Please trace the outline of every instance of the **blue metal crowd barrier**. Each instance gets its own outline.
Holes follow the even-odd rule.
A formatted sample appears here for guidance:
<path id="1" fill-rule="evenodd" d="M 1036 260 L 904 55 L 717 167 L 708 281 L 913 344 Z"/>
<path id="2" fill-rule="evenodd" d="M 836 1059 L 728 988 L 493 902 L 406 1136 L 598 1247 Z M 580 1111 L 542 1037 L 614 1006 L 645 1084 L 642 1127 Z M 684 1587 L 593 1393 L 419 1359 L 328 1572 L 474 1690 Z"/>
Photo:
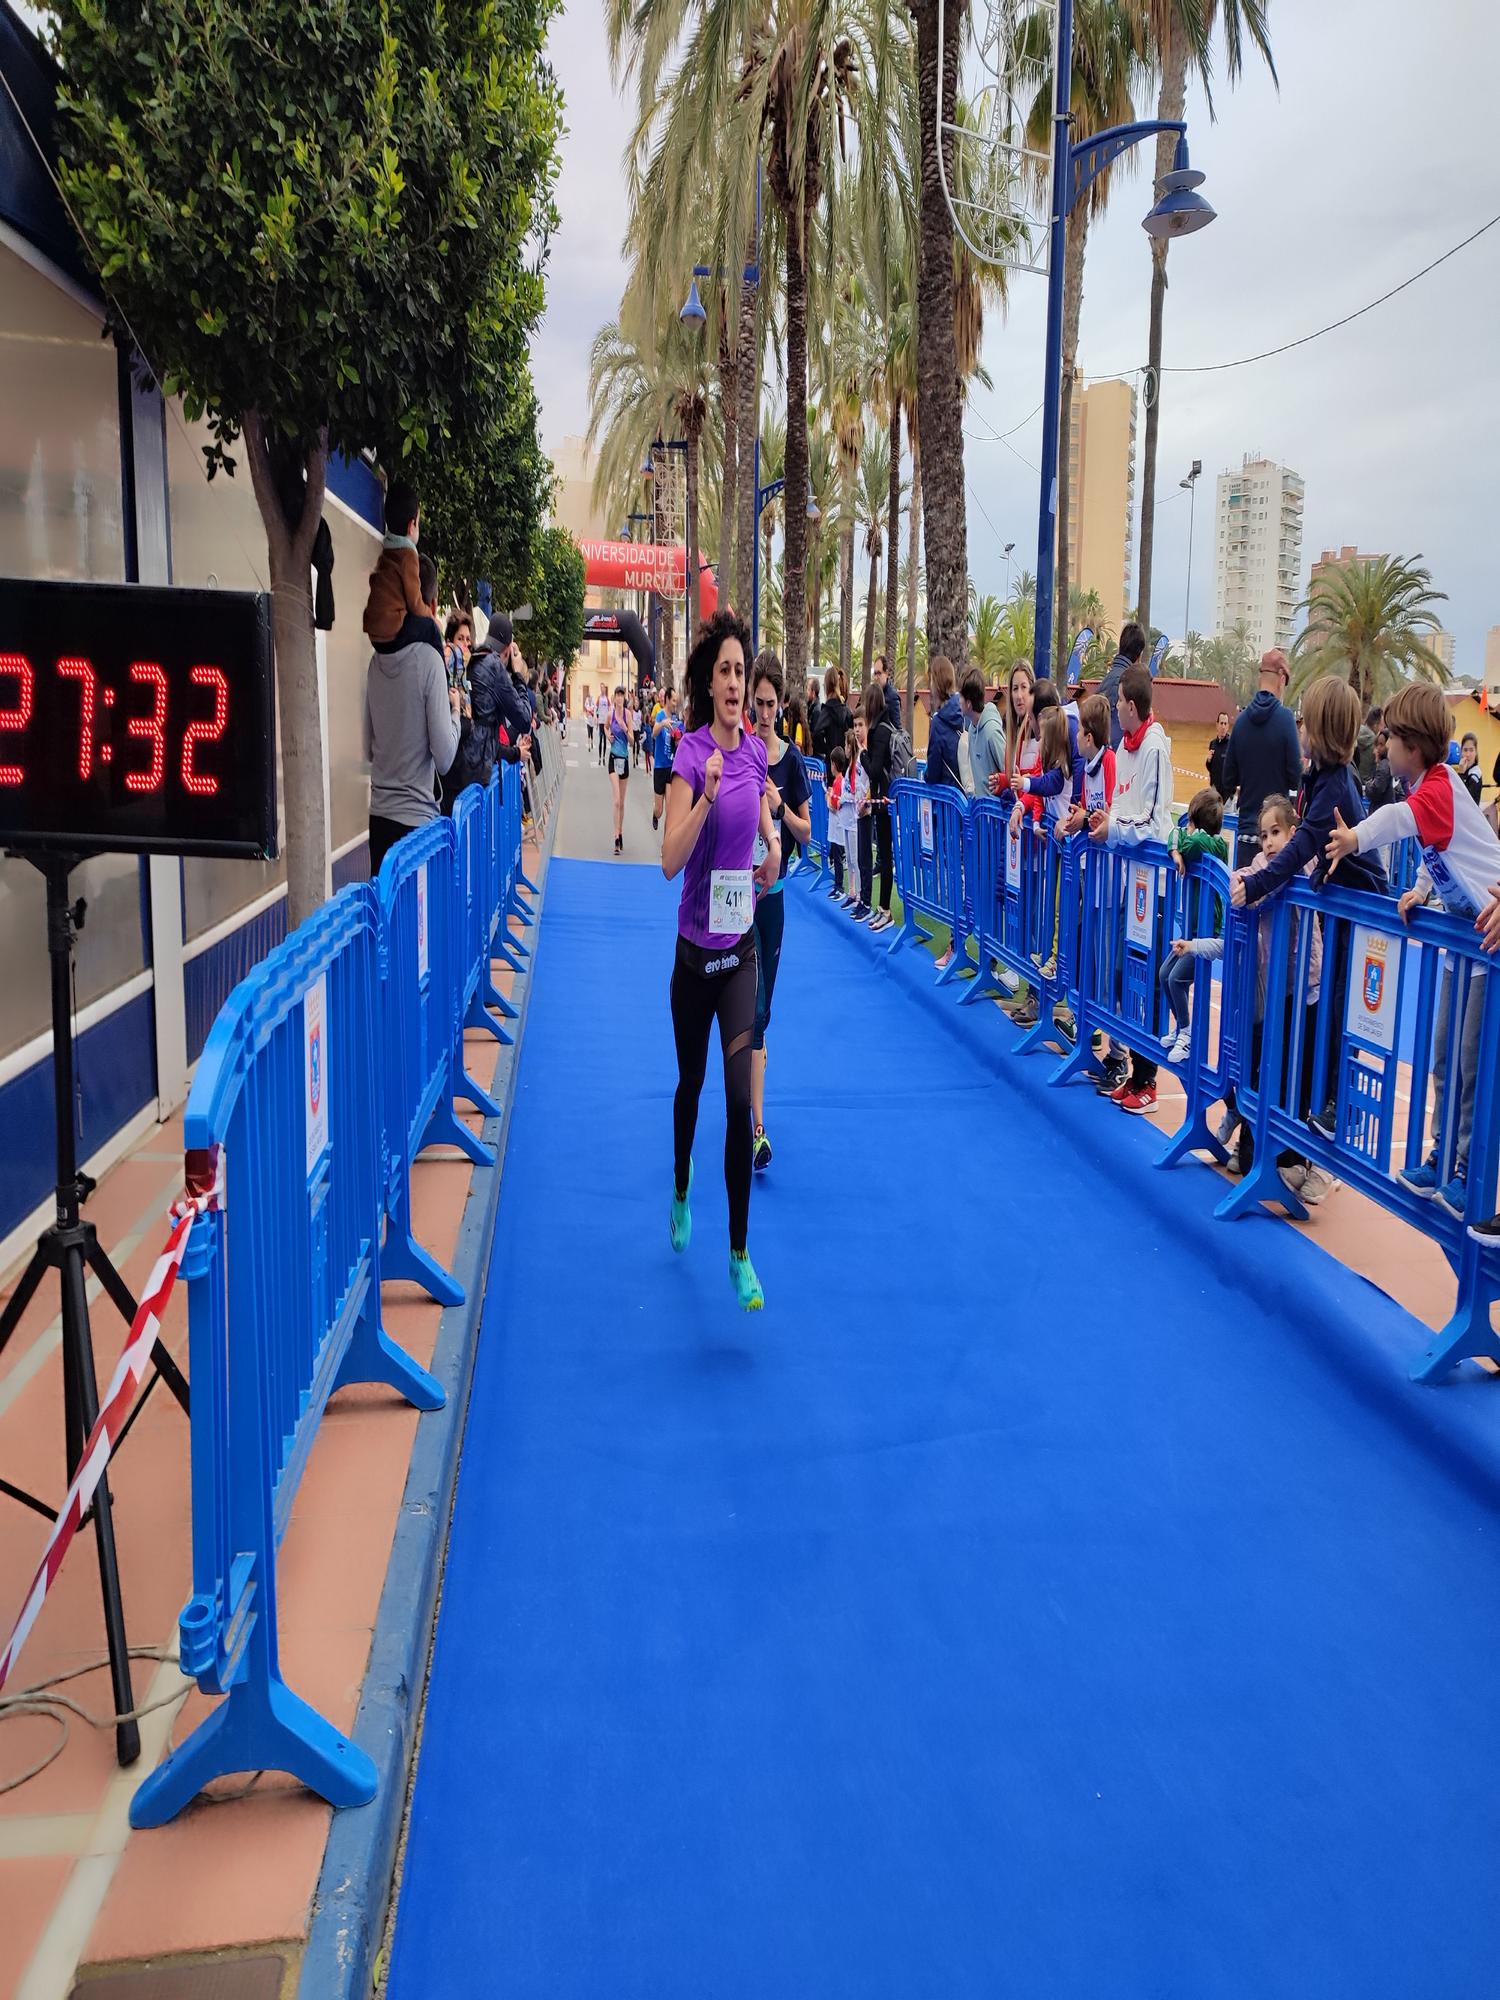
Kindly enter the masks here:
<path id="1" fill-rule="evenodd" d="M 964 864 L 968 804 L 964 794 L 952 786 L 930 786 L 904 778 L 897 780 L 890 790 L 895 884 L 902 900 L 903 916 L 889 949 L 893 952 L 911 942 L 929 942 L 932 935 L 917 922 L 917 912 L 950 926 L 953 955 L 938 977 L 943 984 L 976 967 L 968 946 L 973 926 L 965 897 Z"/>
<path id="2" fill-rule="evenodd" d="M 1437 1241 L 1458 1275 L 1456 1312 L 1412 1368 L 1415 1379 L 1431 1380 L 1468 1355 L 1500 1356 L 1489 1308 L 1500 1292 L 1500 1258 L 1468 1237 L 1467 1227 L 1494 1212 L 1500 1145 L 1500 984 L 1473 928 L 1438 910 L 1417 910 L 1405 924 L 1389 898 L 1297 882 L 1260 919 L 1271 923 L 1266 981 L 1267 1002 L 1254 1108 L 1255 1165 L 1217 1211 L 1225 1218 L 1239 1217 L 1268 1201 L 1304 1212 L 1277 1172 L 1278 1154 L 1292 1149 Z M 1462 1214 L 1414 1191 L 1400 1178 L 1432 1157 L 1439 1186 L 1461 1182 Z M 1321 973 L 1312 980 L 1313 925 L 1321 929 Z M 1463 1106 L 1472 1091 L 1470 1130 L 1464 1133 Z M 1429 1119 L 1429 1107 L 1441 1096 L 1441 1116 Z M 1410 1080 L 1409 1103 L 1399 1081 L 1403 1069 Z M 1436 1086 L 1439 1068 L 1451 1087 Z"/>
<path id="3" fill-rule="evenodd" d="M 805 851 L 804 864 L 799 871 L 807 876 L 809 887 L 815 888 L 828 879 L 831 872 L 829 853 L 829 811 L 826 787 L 826 768 L 821 760 L 811 757 L 803 759 L 809 786 L 809 812 L 811 837 Z"/>
<path id="4" fill-rule="evenodd" d="M 451 817 L 456 851 L 453 887 L 456 903 L 455 925 L 459 946 L 459 1004 L 456 1034 L 457 1091 L 486 1115 L 498 1115 L 500 1107 L 463 1067 L 463 1028 L 483 1028 L 504 1046 L 513 1039 L 492 1017 L 486 1008 L 483 988 L 490 982 L 490 912 L 487 906 L 492 870 L 486 847 L 486 814 L 483 792 L 475 786 L 460 794 Z"/>
<path id="5" fill-rule="evenodd" d="M 180 1618 L 182 1669 L 224 1701 L 136 1791 L 129 1816 L 137 1828 L 163 1824 L 214 1778 L 241 1770 L 282 1769 L 337 1806 L 371 1799 L 377 1782 L 372 1762 L 286 1685 L 279 1665 L 276 1560 L 300 1478 L 328 1397 L 349 1382 L 384 1382 L 426 1411 L 445 1400 L 437 1382 L 389 1339 L 381 1326 L 382 1126 L 381 907 L 369 883 L 349 886 L 275 949 L 231 994 L 209 1032 L 184 1117 L 190 1179 L 205 1180 L 205 1162 L 216 1159 L 223 1178 L 220 1204 L 194 1223 L 185 1260 L 192 1378 L 193 1593 Z"/>
<path id="6" fill-rule="evenodd" d="M 968 809 L 970 897 L 979 960 L 978 973 L 962 997 L 964 1005 L 999 990 L 990 968 L 995 961 L 1016 979 L 1037 989 L 1039 1018 L 1018 1047 L 1027 1054 L 1054 1033 L 1050 1016 L 1054 1005 L 1069 998 L 1078 895 L 1075 845 L 1063 847 L 1026 813 L 1013 833 L 1011 808 L 995 796 L 975 800 Z"/>
<path id="7" fill-rule="evenodd" d="M 401 839 L 384 858 L 378 885 L 383 921 L 381 968 L 384 1003 L 385 1162 L 386 1210 L 391 1224 L 384 1247 L 384 1276 L 415 1280 L 444 1306 L 462 1302 L 463 1289 L 414 1238 L 411 1211 L 411 1172 L 416 1155 L 430 1144 L 456 1145 L 479 1165 L 491 1156 L 453 1111 L 453 1098 L 465 1088 L 458 1059 L 457 1008 L 460 939 L 458 901 L 453 892 L 456 852 L 453 822 L 440 818 Z"/>

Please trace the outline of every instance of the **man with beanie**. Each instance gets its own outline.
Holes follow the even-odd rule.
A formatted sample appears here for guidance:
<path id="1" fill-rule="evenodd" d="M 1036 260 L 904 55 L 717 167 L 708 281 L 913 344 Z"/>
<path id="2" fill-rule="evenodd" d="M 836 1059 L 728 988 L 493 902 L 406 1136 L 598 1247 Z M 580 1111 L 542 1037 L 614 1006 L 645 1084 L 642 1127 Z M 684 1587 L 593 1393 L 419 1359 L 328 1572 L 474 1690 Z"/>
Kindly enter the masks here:
<path id="1" fill-rule="evenodd" d="M 1261 658 L 1259 691 L 1237 718 L 1231 730 L 1224 761 L 1225 797 L 1239 793 L 1235 867 L 1243 870 L 1260 851 L 1259 822 L 1265 798 L 1279 793 L 1295 800 L 1302 784 L 1302 754 L 1294 717 L 1281 698 L 1291 675 L 1287 660 L 1281 649 L 1269 649 Z"/>

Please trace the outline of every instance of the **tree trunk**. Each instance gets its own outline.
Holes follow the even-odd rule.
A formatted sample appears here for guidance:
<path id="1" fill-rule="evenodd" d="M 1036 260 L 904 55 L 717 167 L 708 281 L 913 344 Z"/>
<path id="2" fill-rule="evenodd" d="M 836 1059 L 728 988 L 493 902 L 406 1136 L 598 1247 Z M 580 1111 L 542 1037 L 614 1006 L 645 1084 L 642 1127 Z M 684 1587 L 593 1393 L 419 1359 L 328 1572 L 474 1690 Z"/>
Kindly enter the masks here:
<path id="1" fill-rule="evenodd" d="M 821 570 L 821 531 L 815 531 L 812 538 L 809 628 L 810 659 L 809 672 L 815 676 L 821 676 L 820 654 Z"/>
<path id="2" fill-rule="evenodd" d="M 773 558 L 774 524 L 774 509 L 769 505 L 761 517 L 760 526 L 763 544 L 760 576 L 759 630 L 763 644 L 767 642 L 770 607 L 773 599 L 774 585 Z"/>
<path id="3" fill-rule="evenodd" d="M 758 303 L 756 287 L 742 281 L 740 290 L 737 357 L 739 405 L 737 429 L 739 444 L 737 462 L 737 513 L 733 605 L 748 619 L 753 587 L 753 555 L 757 526 L 755 514 L 755 442 L 759 434 L 759 391 L 760 387 Z M 746 262 L 758 265 L 759 251 L 758 233 L 752 225 Z"/>
<path id="4" fill-rule="evenodd" d="M 737 357 L 730 350 L 726 320 L 728 300 L 722 299 L 718 366 L 724 443 L 722 457 L 718 580 L 721 595 L 727 598 L 731 587 L 735 517 L 737 503 L 738 375 Z"/>
<path id="5" fill-rule="evenodd" d="M 897 395 L 890 400 L 889 438 L 891 463 L 887 523 L 887 545 L 890 552 L 886 576 L 884 631 L 884 650 L 889 678 L 895 677 L 898 624 L 898 564 L 896 557 L 899 546 L 901 424 L 901 402 Z"/>
<path id="6" fill-rule="evenodd" d="M 306 481 L 300 521 L 289 522 L 282 508 L 272 467 L 270 445 L 260 412 L 246 412 L 242 427 L 253 487 L 267 536 L 278 696 L 279 740 L 288 896 L 287 925 L 289 932 L 323 905 L 331 891 L 328 831 L 325 813 L 324 754 L 311 588 L 311 551 L 323 510 L 328 456 L 326 429 L 305 456 Z"/>
<path id="7" fill-rule="evenodd" d="M 854 529 L 849 517 L 846 492 L 845 526 L 841 528 L 839 551 L 840 625 L 838 666 L 847 679 L 852 679 L 852 661 Z"/>
<path id="8" fill-rule="evenodd" d="M 809 444 L 808 413 L 807 299 L 805 256 L 806 203 L 799 203 L 799 212 L 787 218 L 786 295 L 786 358 L 787 431 L 784 464 L 784 603 L 785 667 L 788 686 L 797 687 L 806 677 L 807 649 L 806 553 L 808 536 Z"/>
<path id="9" fill-rule="evenodd" d="M 953 121 L 958 62 L 966 10 L 962 0 L 910 0 L 916 25 L 921 156 L 920 244 L 918 286 L 918 388 L 924 457 L 931 484 L 925 527 L 928 654 L 945 653 L 961 673 L 967 662 L 967 546 L 961 392 L 954 335 L 953 225 L 943 193 L 937 142 L 939 104 L 945 122 Z M 938 7 L 944 7 L 944 63 L 938 74 Z"/>
<path id="10" fill-rule="evenodd" d="M 873 660 L 880 552 L 877 545 L 870 551 L 870 567 L 862 646 L 862 685 L 869 686 Z"/>
<path id="11" fill-rule="evenodd" d="M 1162 384 L 1161 371 L 1167 240 L 1151 239 L 1152 268 L 1148 338 L 1147 403 L 1142 451 L 1141 511 L 1136 618 L 1149 633 L 1154 547 L 1154 523 L 1157 451 Z M 1169 13 L 1170 26 L 1158 101 L 1158 118 L 1165 120 L 1182 119 L 1189 55 L 1187 38 L 1174 7 Z M 1157 139 L 1155 170 L 1158 180 L 1171 169 L 1177 135 L 1163 132 Z"/>
<path id="12" fill-rule="evenodd" d="M 916 694 L 916 632 L 919 556 L 922 540 L 922 512 L 923 504 L 921 448 L 913 446 L 913 472 L 909 524 L 909 547 L 907 589 L 907 651 L 906 728 L 911 731 L 914 718 Z"/>
<path id="13" fill-rule="evenodd" d="M 1065 667 L 1071 647 L 1069 534 L 1073 496 L 1070 475 L 1073 396 L 1080 322 L 1087 226 L 1086 200 L 1076 204 L 1067 221 L 1062 340 L 1063 351 L 1060 392 L 1058 471 L 1058 508 L 1054 626 L 1054 677 L 1061 686 L 1061 670 Z"/>
<path id="14" fill-rule="evenodd" d="M 673 683 L 675 646 L 674 607 L 671 595 L 657 595 L 659 645 L 654 677 L 657 685 L 667 686 Z M 665 446 L 658 451 L 653 445 L 651 456 L 654 469 L 652 487 L 653 545 L 660 546 L 666 538 L 665 510 L 663 500 L 670 477 L 671 457 Z"/>
<path id="15" fill-rule="evenodd" d="M 685 648 L 690 655 L 698 620 L 699 561 L 698 546 L 698 498 L 700 421 L 695 417 L 684 426 L 687 449 L 685 456 Z M 673 684 L 668 680 L 663 686 L 669 687 Z"/>

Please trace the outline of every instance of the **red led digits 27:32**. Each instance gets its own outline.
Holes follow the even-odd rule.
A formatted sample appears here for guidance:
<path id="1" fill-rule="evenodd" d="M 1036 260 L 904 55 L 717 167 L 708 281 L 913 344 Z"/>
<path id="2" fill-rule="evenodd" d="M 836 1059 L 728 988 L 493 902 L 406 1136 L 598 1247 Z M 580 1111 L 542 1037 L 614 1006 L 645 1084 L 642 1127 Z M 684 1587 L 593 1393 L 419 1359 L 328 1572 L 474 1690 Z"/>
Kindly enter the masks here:
<path id="1" fill-rule="evenodd" d="M 145 692 L 146 704 L 125 717 L 125 732 L 133 758 L 133 766 L 122 773 L 127 793 L 154 793 L 164 785 L 167 769 L 169 728 L 178 722 L 171 714 L 171 682 L 158 662 L 134 661 L 127 670 L 130 689 Z M 78 698 L 76 769 L 81 782 L 92 782 L 97 768 L 115 759 L 107 721 L 118 700 L 118 690 L 99 679 L 91 660 L 66 653 L 54 662 L 57 678 L 75 684 Z M 194 703 L 199 712 L 185 721 L 180 745 L 179 770 L 183 789 L 194 797 L 211 798 L 219 792 L 219 777 L 198 762 L 200 750 L 222 739 L 229 721 L 230 689 L 225 673 L 217 666 L 199 664 L 192 667 L 187 678 L 192 689 L 203 689 L 211 699 L 211 713 L 204 713 L 202 695 Z M 0 707 L 0 733 L 24 734 L 32 723 L 36 700 L 36 672 L 30 659 L 18 653 L 0 653 L 0 679 L 12 682 Z M 27 781 L 25 764 L 0 761 L 0 786 L 19 787 Z M 24 755 L 24 745 L 16 745 L 16 753 Z"/>

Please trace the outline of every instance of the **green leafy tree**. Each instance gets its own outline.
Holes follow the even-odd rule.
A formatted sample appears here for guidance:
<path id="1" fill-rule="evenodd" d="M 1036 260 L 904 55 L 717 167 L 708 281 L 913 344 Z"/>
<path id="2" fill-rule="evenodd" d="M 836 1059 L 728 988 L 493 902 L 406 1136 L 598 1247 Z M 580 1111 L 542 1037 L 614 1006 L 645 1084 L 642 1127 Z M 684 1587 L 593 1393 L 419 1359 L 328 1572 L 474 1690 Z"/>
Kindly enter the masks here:
<path id="1" fill-rule="evenodd" d="M 328 452 L 374 448 L 387 465 L 455 439 L 489 436 L 505 399 L 515 334 L 529 332 L 542 311 L 542 253 L 549 224 L 560 104 L 540 47 L 553 0 L 453 0 L 434 11 L 396 0 L 345 0 L 336 8 L 282 0 L 152 0 L 149 6 L 113 7 L 100 0 L 56 0 L 52 43 L 63 72 L 59 128 L 62 185 L 105 283 L 165 389 L 210 423 L 209 471 L 234 468 L 231 447 L 241 440 L 266 533 L 274 607 L 291 923 L 299 922 L 324 899 L 328 856 L 309 562 L 323 506 Z M 451 296 L 460 271 L 466 310 Z"/>
<path id="2" fill-rule="evenodd" d="M 1344 675 L 1365 706 L 1385 699 L 1407 681 L 1419 678 L 1441 686 L 1446 678 L 1442 660 L 1427 641 L 1441 623 L 1433 607 L 1446 601 L 1446 593 L 1431 589 L 1431 573 L 1420 560 L 1384 556 L 1339 566 L 1318 576 L 1304 601 L 1309 622 L 1294 646 L 1289 694 L 1298 694 L 1316 677 L 1331 672 Z"/>
<path id="3" fill-rule="evenodd" d="M 553 666 L 569 667 L 583 641 L 586 562 L 573 536 L 565 527 L 555 524 L 543 529 L 538 539 L 537 559 L 530 594 L 534 614 L 525 632 L 524 650 L 545 670 Z"/>
<path id="4" fill-rule="evenodd" d="M 989 677 L 998 669 L 1004 657 L 1000 643 L 1006 615 L 999 601 L 992 595 L 987 594 L 978 598 L 972 608 L 969 635 L 969 663 L 978 667 Z"/>

